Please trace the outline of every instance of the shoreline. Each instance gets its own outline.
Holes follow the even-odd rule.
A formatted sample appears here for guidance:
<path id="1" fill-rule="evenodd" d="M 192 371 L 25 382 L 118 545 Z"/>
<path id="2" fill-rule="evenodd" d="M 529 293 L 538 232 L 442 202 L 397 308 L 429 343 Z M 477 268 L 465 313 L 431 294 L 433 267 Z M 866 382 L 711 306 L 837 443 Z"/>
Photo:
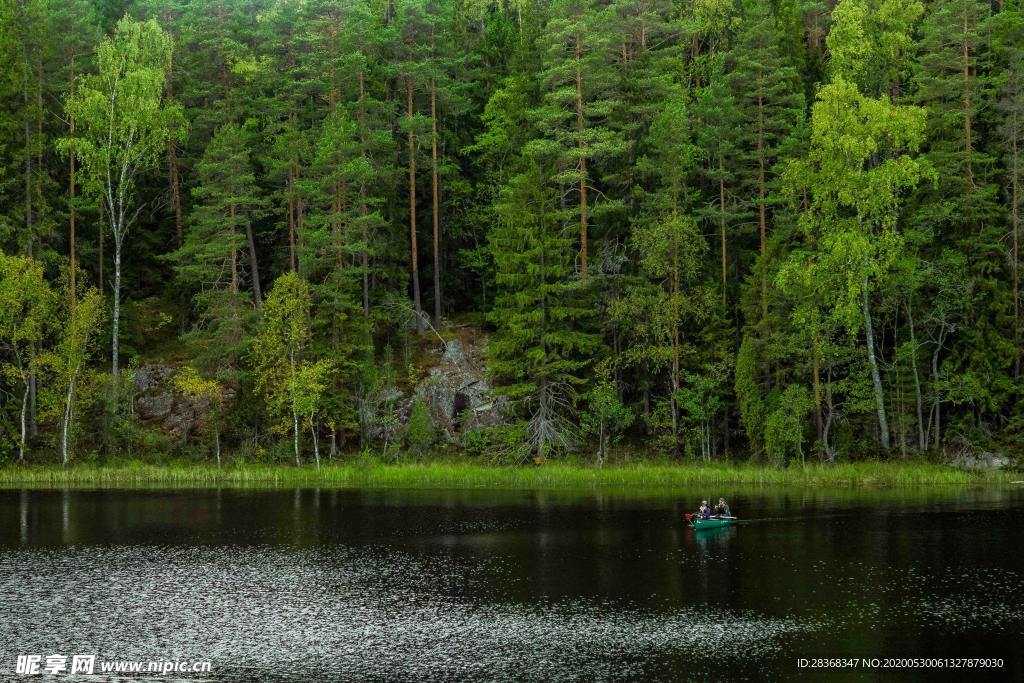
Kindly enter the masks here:
<path id="1" fill-rule="evenodd" d="M 541 466 L 499 466 L 466 461 L 431 461 L 388 464 L 353 460 L 322 465 L 319 472 L 314 465 L 229 464 L 219 468 L 213 465 L 184 463 L 154 465 L 137 462 L 124 462 L 101 465 L 0 465 L 0 488 L 50 488 L 68 486 L 174 485 L 184 488 L 218 486 L 288 486 L 317 485 L 341 488 L 509 489 L 635 488 L 640 489 L 679 487 L 697 485 L 778 485 L 802 487 L 889 488 L 938 485 L 967 487 L 1001 485 L 1014 488 L 1024 476 L 1014 471 L 973 472 L 931 463 L 866 462 L 829 465 L 811 464 L 780 469 L 758 465 L 648 462 L 643 461 L 597 467 L 585 464 L 547 463 Z"/>

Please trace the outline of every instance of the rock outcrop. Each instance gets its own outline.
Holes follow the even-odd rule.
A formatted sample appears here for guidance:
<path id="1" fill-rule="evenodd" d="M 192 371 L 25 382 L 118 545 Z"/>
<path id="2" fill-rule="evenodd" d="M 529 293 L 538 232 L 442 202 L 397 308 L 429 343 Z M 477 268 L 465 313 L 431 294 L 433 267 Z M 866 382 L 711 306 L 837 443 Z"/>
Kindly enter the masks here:
<path id="1" fill-rule="evenodd" d="M 137 416 L 144 425 L 158 428 L 171 439 L 179 443 L 205 430 L 211 407 L 209 398 L 194 399 L 176 392 L 173 380 L 176 368 L 165 365 L 145 365 L 134 369 L 134 409 Z M 223 386 L 221 400 L 223 405 L 228 406 L 235 396 L 234 388 Z"/>
<path id="2" fill-rule="evenodd" d="M 457 338 L 446 343 L 438 364 L 430 368 L 427 376 L 415 387 L 414 398 L 421 398 L 428 404 L 435 427 L 441 440 L 449 442 L 456 441 L 460 433 L 501 424 L 507 408 L 506 398 L 494 394 L 484 371 L 483 350 L 487 344 L 485 339 L 466 346 Z"/>
<path id="3" fill-rule="evenodd" d="M 415 400 L 422 399 L 428 406 L 439 443 L 457 442 L 467 432 L 503 424 L 507 411 L 507 399 L 495 394 L 484 372 L 484 353 L 487 339 L 481 335 L 464 334 L 462 338 L 448 341 L 443 348 L 439 346 L 429 358 L 426 376 L 415 385 L 411 391 L 394 386 L 384 387 L 367 408 L 368 438 L 393 442 L 401 436 Z M 134 378 L 134 411 L 142 424 L 157 428 L 178 444 L 205 431 L 211 414 L 209 399 L 194 399 L 175 391 L 174 376 L 177 369 L 169 365 L 150 364 L 136 368 Z M 235 388 L 224 385 L 221 403 L 228 411 L 235 396 Z"/>
<path id="4" fill-rule="evenodd" d="M 967 470 L 977 470 L 984 471 L 1005 469 L 1011 466 L 1012 463 L 1009 457 L 998 453 L 982 452 L 977 454 L 969 453 L 962 453 L 955 458 L 951 463 L 955 466 Z"/>
<path id="5" fill-rule="evenodd" d="M 964 438 L 956 438 L 952 444 L 953 451 L 949 461 L 951 465 L 962 469 L 984 471 L 1005 469 L 1012 466 L 1012 461 L 1007 455 L 985 451 L 976 451 L 974 445 Z"/>

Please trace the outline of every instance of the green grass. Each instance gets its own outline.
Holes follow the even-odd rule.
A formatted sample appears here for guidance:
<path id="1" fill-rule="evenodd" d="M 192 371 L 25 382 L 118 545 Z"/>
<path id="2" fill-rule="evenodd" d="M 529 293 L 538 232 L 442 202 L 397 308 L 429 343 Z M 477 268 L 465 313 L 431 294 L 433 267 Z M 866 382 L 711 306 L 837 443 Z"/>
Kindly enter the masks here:
<path id="1" fill-rule="evenodd" d="M 817 465 L 779 469 L 753 465 L 640 463 L 611 465 L 603 468 L 550 462 L 541 466 L 489 466 L 463 461 L 450 461 L 392 464 L 358 460 L 342 464 L 324 465 L 319 471 L 313 466 L 238 464 L 222 467 L 192 464 L 151 465 L 135 462 L 100 466 L 80 465 L 64 468 L 57 466 L 7 466 L 0 468 L 0 486 L 136 486 L 140 485 L 205 486 L 272 486 L 317 485 L 344 487 L 552 489 L 605 487 L 618 489 L 666 487 L 711 484 L 780 485 L 812 487 L 859 486 L 901 487 L 937 484 L 967 486 L 1008 483 L 1023 476 L 1007 472 L 971 473 L 936 464 L 867 462 L 831 466 Z"/>

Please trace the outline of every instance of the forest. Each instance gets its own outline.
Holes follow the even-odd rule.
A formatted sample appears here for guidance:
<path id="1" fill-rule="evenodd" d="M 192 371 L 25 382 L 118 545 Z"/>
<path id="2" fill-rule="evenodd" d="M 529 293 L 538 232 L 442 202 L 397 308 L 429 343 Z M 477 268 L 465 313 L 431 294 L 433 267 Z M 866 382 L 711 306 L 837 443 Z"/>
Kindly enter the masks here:
<path id="1" fill-rule="evenodd" d="M 573 456 L 602 460 L 623 449 L 684 460 L 786 463 L 945 457 L 965 449 L 1016 454 L 1024 435 L 1024 329 L 1020 272 L 1024 166 L 1024 5 L 1014 0 L 0 0 L 0 444 L 8 461 L 64 463 L 182 451 L 194 458 L 318 462 L 323 454 L 387 450 L 411 459 L 441 446 L 422 401 L 403 398 L 425 373 L 423 359 L 458 333 L 486 338 L 486 377 L 508 408 L 501 424 L 463 430 L 453 448 L 500 462 Z M 176 444 L 138 420 L 133 402 L 135 372 L 153 361 L 173 365 L 175 389 L 206 406 L 205 433 Z"/>

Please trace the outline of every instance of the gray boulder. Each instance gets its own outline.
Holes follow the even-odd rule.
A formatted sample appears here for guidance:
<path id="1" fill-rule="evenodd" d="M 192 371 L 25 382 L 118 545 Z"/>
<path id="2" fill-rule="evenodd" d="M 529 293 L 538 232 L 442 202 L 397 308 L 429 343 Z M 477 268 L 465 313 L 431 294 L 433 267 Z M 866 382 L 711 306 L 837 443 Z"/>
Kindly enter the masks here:
<path id="1" fill-rule="evenodd" d="M 502 424 L 507 407 L 507 400 L 492 393 L 492 388 L 484 373 L 483 350 L 487 347 L 485 338 L 467 348 L 457 339 L 446 343 L 438 364 L 430 369 L 427 376 L 415 388 L 415 397 L 422 398 L 428 405 L 438 434 L 447 442 L 455 441 L 459 433 Z"/>
<path id="2" fill-rule="evenodd" d="M 177 369 L 171 366 L 154 364 L 135 368 L 133 383 L 135 414 L 143 425 L 157 428 L 174 441 L 180 443 L 185 442 L 188 438 L 206 430 L 210 418 L 211 406 L 209 399 L 193 399 L 175 392 L 173 378 Z M 226 406 L 235 398 L 235 388 L 228 386 L 222 386 L 221 404 Z"/>
<path id="3" fill-rule="evenodd" d="M 986 452 L 976 453 L 970 453 L 962 452 L 953 459 L 951 464 L 962 469 L 980 471 L 988 471 L 1005 469 L 1011 466 L 1012 462 L 1010 458 L 1002 454 Z"/>

